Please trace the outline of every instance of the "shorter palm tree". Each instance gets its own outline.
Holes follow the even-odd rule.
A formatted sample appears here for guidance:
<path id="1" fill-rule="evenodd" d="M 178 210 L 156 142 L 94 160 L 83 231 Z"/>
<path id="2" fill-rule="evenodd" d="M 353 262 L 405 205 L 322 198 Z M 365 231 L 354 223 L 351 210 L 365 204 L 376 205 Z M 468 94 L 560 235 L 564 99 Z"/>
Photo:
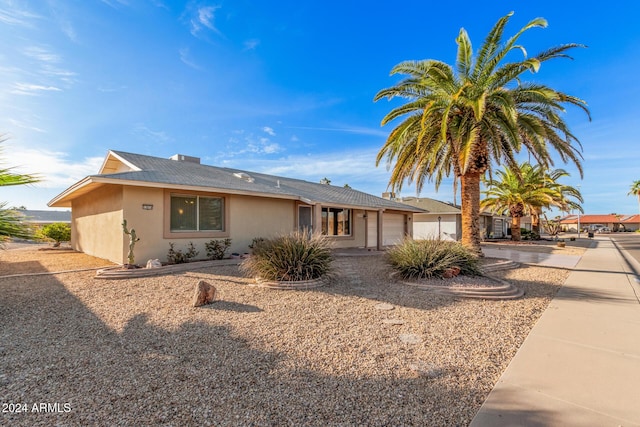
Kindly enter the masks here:
<path id="1" fill-rule="evenodd" d="M 538 166 L 534 168 L 537 173 L 541 175 L 542 181 L 542 185 L 552 190 L 549 194 L 551 198 L 551 202 L 549 206 L 534 206 L 531 214 L 532 220 L 532 230 L 540 235 L 540 220 L 543 208 L 551 206 L 555 206 L 561 211 L 570 212 L 574 210 L 584 213 L 583 209 L 581 205 L 584 201 L 580 192 L 577 188 L 559 183 L 560 178 L 571 176 L 565 169 L 556 169 L 548 172 Z"/>
<path id="2" fill-rule="evenodd" d="M 521 239 L 520 225 L 522 217 L 530 214 L 539 234 L 539 221 L 543 209 L 553 206 L 557 207 L 561 210 L 582 209 L 579 203 L 583 201 L 580 193 L 576 188 L 558 183 L 558 179 L 569 175 L 566 171 L 559 169 L 547 172 L 539 165 L 534 166 L 525 162 L 516 169 L 510 169 L 506 168 L 497 172 L 499 179 L 489 179 L 484 181 L 488 189 L 484 191 L 486 198 L 481 202 L 481 206 L 499 214 L 508 214 L 512 219 L 511 229 L 512 235 L 512 240 L 517 241 Z"/>
<path id="3" fill-rule="evenodd" d="M 497 179 L 490 178 L 484 181 L 488 189 L 483 192 L 486 196 L 481 202 L 481 208 L 490 209 L 493 213 L 511 216 L 511 230 L 512 240 L 517 241 L 521 240 L 521 218 L 534 212 L 532 206 L 543 206 L 550 203 L 550 190 L 542 185 L 540 174 L 534 172 L 533 167 L 527 163 L 520 165 L 520 170 L 516 170 L 507 168 L 496 171 Z"/>
<path id="4" fill-rule="evenodd" d="M 13 209 L 5 209 L 6 203 L 0 203 L 0 245 L 12 237 L 28 238 L 32 237 L 32 231 L 30 227 L 23 222 L 24 218 L 22 214 Z M 21 174 L 13 172 L 13 168 L 0 168 L 0 186 L 5 186 L 24 185 L 39 182 L 40 178 L 35 175 Z M 5 142 L 0 135 L 0 143 Z"/>

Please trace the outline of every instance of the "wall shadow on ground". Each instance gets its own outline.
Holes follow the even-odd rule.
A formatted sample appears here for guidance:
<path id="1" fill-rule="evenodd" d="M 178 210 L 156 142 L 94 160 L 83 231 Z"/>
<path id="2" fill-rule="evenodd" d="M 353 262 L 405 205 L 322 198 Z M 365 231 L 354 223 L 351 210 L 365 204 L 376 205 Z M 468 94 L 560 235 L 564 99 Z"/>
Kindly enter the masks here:
<path id="1" fill-rule="evenodd" d="M 28 291 L 23 290 L 17 278 L 0 279 L 0 362 L 4 368 L 0 378 L 0 394 L 6 402 L 70 404 L 71 412 L 1 414 L 2 424 L 18 426 L 51 425 L 270 425 L 467 425 L 487 393 L 470 384 L 454 386 L 447 376 L 457 375 L 455 368 L 440 378 L 410 377 L 394 372 L 384 372 L 372 377 L 323 374 L 286 354 L 254 346 L 227 325 L 199 321 L 185 322 L 175 329 L 168 330 L 153 324 L 146 313 L 134 314 L 119 331 L 110 328 L 75 296 L 54 276 L 44 276 L 30 283 Z"/>

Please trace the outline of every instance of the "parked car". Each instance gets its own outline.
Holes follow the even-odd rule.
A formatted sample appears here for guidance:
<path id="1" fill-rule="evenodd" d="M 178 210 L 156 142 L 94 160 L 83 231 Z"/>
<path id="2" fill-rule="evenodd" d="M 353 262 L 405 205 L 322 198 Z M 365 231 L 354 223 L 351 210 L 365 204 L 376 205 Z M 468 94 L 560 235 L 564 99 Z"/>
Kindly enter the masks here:
<path id="1" fill-rule="evenodd" d="M 611 231 L 609 227 L 603 226 L 605 227 L 598 228 L 596 232 L 599 233 L 603 234 L 604 233 L 610 233 Z"/>

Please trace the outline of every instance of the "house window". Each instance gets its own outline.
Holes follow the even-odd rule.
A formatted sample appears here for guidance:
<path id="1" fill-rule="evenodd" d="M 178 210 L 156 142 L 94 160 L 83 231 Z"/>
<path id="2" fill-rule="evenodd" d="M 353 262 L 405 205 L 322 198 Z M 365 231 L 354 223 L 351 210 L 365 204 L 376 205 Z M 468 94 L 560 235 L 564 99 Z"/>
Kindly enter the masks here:
<path id="1" fill-rule="evenodd" d="M 351 234 L 350 227 L 350 219 L 351 213 L 350 209 L 334 208 L 322 208 L 322 234 L 330 236 L 348 236 Z"/>
<path id="2" fill-rule="evenodd" d="M 215 197 L 192 196 L 180 195 L 171 195 L 170 232 L 218 231 L 223 231 L 224 226 L 224 207 L 223 198 Z"/>
<path id="3" fill-rule="evenodd" d="M 312 216 L 312 206 L 300 205 L 298 208 L 298 227 L 300 231 L 305 231 L 312 232 L 313 228 Z"/>

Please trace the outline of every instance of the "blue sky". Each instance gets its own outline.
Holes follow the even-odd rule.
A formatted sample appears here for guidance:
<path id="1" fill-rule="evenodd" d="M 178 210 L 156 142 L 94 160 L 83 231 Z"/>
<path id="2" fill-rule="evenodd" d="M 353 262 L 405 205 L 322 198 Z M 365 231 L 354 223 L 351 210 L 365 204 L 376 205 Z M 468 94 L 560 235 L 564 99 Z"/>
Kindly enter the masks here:
<path id="1" fill-rule="evenodd" d="M 591 123 L 579 109 L 569 109 L 565 117 L 584 146 L 584 180 L 572 165 L 555 164 L 572 172 L 565 183 L 581 187 L 586 213 L 637 213 L 638 201 L 627 195 L 631 182 L 640 178 L 640 85 L 636 76 L 640 67 L 640 31 L 636 21 L 640 11 L 640 4 L 634 1 L 587 4 L 583 1 L 520 1 L 464 2 L 453 8 L 448 2 L 414 1 L 394 2 L 288 1 L 48 0 L 20 1 L 0 0 L 0 132 L 9 138 L 2 147 L 5 165 L 18 166 L 18 171 L 41 174 L 43 182 L 29 187 L 3 188 L 0 197 L 10 205 L 44 210 L 48 201 L 84 176 L 96 173 L 109 148 L 163 157 L 179 153 L 200 157 L 204 163 L 317 181 L 323 178 L 377 195 L 386 190 L 389 174 L 384 164 L 376 168 L 375 159 L 392 126 L 380 127 L 381 118 L 397 103 L 384 100 L 373 103 L 374 94 L 398 81 L 388 75 L 392 67 L 403 60 L 431 58 L 454 63 L 457 33 L 464 26 L 477 49 L 496 20 L 510 11 L 515 13 L 505 34 L 511 35 L 532 18 L 545 17 L 550 26 L 529 31 L 520 41 L 530 54 L 564 43 L 582 43 L 589 47 L 573 51 L 574 60 L 561 60 L 544 64 L 539 73 L 527 77 L 586 100 L 593 116 Z M 451 181 L 446 181 L 436 194 L 433 184 L 427 184 L 420 195 L 447 201 L 453 200 Z M 401 196 L 416 196 L 414 187 L 404 187 Z"/>

